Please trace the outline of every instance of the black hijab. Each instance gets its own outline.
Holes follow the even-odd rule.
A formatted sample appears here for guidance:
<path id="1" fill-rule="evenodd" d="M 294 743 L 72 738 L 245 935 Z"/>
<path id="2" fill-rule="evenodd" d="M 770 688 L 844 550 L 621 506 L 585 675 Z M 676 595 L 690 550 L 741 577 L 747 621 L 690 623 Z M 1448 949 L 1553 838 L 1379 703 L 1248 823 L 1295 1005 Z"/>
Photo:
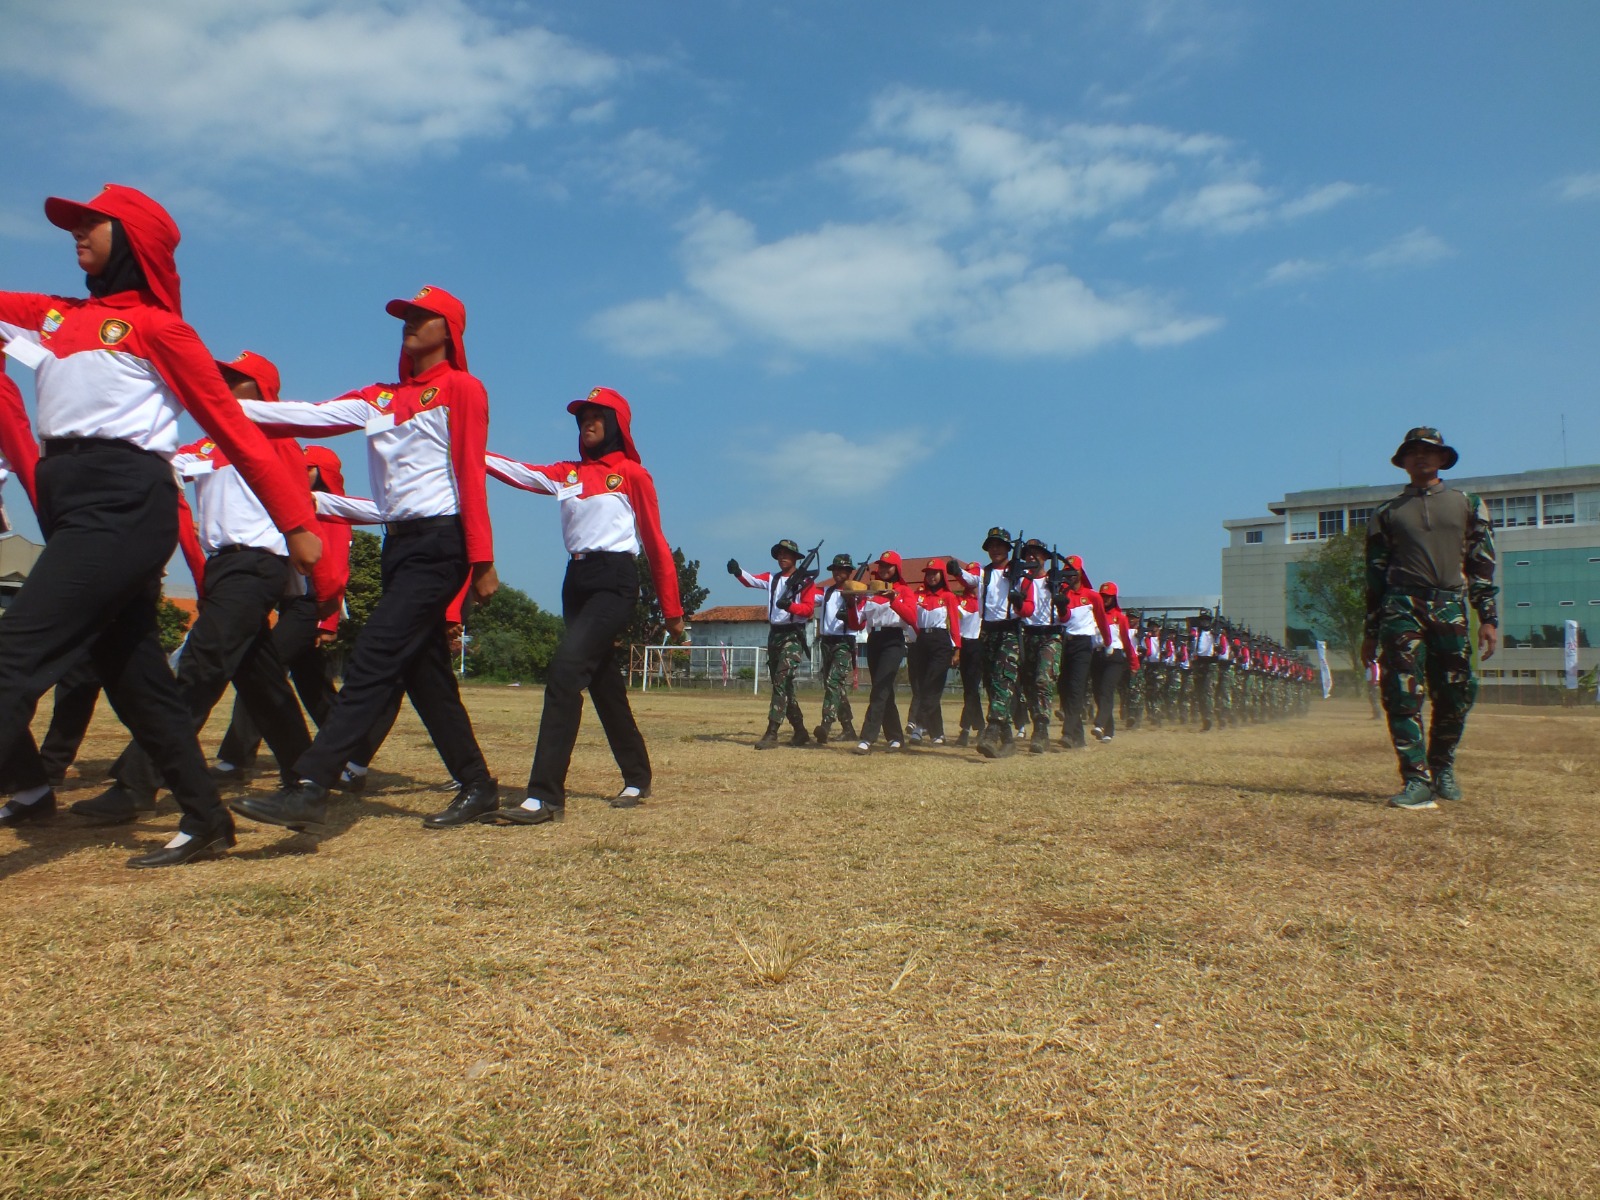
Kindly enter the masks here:
<path id="1" fill-rule="evenodd" d="M 132 290 L 149 290 L 149 284 L 128 242 L 121 220 L 113 218 L 111 222 L 111 251 L 104 269 L 97 275 L 86 275 L 87 289 L 91 297 L 98 298 Z"/>

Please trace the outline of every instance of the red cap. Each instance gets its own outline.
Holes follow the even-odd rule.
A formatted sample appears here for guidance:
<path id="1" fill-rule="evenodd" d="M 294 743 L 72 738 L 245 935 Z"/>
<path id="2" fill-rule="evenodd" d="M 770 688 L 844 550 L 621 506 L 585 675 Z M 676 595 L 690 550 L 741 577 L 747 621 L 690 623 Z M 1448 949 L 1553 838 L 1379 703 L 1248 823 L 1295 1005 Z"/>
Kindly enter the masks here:
<path id="1" fill-rule="evenodd" d="M 393 299 L 385 306 L 389 315 L 402 319 L 406 318 L 412 308 L 418 308 L 445 319 L 450 335 L 450 360 L 458 370 L 468 371 L 464 342 L 466 315 L 464 304 L 446 290 L 427 284 L 421 288 L 415 296 L 409 299 Z M 400 366 L 402 379 L 408 379 L 414 374 L 407 354 L 402 349 Z"/>
<path id="2" fill-rule="evenodd" d="M 901 557 L 896 551 L 889 550 L 880 555 L 874 562 L 892 565 L 898 569 L 902 563 Z"/>
<path id="3" fill-rule="evenodd" d="M 930 560 L 924 567 L 924 574 L 931 572 L 937 573 L 941 578 L 945 578 L 947 574 L 945 567 L 937 560 Z"/>
<path id="4" fill-rule="evenodd" d="M 634 462 L 642 462 L 635 447 L 631 434 L 631 408 L 625 398 L 613 389 L 597 386 L 583 399 L 570 402 L 567 407 L 568 412 L 575 415 L 585 406 L 592 405 L 610 409 L 616 418 L 619 435 L 622 441 L 625 455 Z"/>
<path id="5" fill-rule="evenodd" d="M 1099 591 L 1105 595 L 1115 596 L 1118 595 L 1118 588 L 1116 582 L 1106 581 L 1100 585 Z"/>
<path id="6" fill-rule="evenodd" d="M 222 369 L 225 377 L 230 371 L 244 376 L 256 384 L 264 401 L 277 402 L 280 398 L 281 381 L 279 371 L 271 361 L 256 353 L 246 350 L 230 361 L 216 360 L 218 367 Z"/>
<path id="7" fill-rule="evenodd" d="M 58 197 L 48 197 L 43 207 L 50 223 L 70 232 L 76 230 L 89 215 L 120 220 L 130 249 L 158 302 L 174 314 L 181 316 L 181 282 L 175 265 L 175 251 L 181 236 L 176 224 L 164 208 L 142 192 L 122 185 L 106 184 L 90 202 L 82 203 Z"/>
<path id="8" fill-rule="evenodd" d="M 322 483 L 333 494 L 344 495 L 344 482 L 342 474 L 342 462 L 336 453 L 326 446 L 314 445 L 303 448 L 304 457 L 308 466 L 316 466 L 319 470 Z"/>

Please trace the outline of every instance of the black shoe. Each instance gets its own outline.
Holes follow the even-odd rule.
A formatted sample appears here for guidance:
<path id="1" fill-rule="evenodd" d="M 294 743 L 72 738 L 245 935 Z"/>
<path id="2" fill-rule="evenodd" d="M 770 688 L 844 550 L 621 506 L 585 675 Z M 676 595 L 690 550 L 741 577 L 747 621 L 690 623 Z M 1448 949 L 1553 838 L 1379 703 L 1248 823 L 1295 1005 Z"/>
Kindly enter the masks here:
<path id="1" fill-rule="evenodd" d="M 353 775 L 346 772 L 342 772 L 334 784 L 334 790 L 350 795 L 361 795 L 367 786 L 368 774 Z"/>
<path id="2" fill-rule="evenodd" d="M 219 782 L 230 782 L 241 783 L 247 781 L 248 773 L 245 767 L 229 765 L 226 769 L 219 763 L 209 767 L 209 773 L 212 779 Z"/>
<path id="3" fill-rule="evenodd" d="M 493 779 L 461 789 L 454 801 L 445 810 L 425 817 L 422 822 L 426 828 L 445 828 L 476 822 L 485 815 L 496 812 L 500 808 L 498 783 Z"/>
<path id="4" fill-rule="evenodd" d="M 235 845 L 235 834 L 230 820 L 226 828 L 204 835 L 194 837 L 182 846 L 169 848 L 165 847 L 129 859 L 126 866 L 135 869 L 143 869 L 169 867 L 216 857 Z"/>
<path id="5" fill-rule="evenodd" d="M 610 806 L 617 809 L 625 809 L 639 806 L 650 796 L 651 790 L 649 785 L 636 786 L 627 785 L 618 794 L 608 800 Z"/>
<path id="6" fill-rule="evenodd" d="M 97 825 L 113 825 L 133 822 L 142 814 L 153 813 L 156 808 L 154 798 L 135 793 L 119 784 L 115 784 L 100 795 L 73 803 L 69 808 L 70 812 Z"/>
<path id="7" fill-rule="evenodd" d="M 551 805 L 543 802 L 538 809 L 527 809 L 520 805 L 502 808 L 481 818 L 484 823 L 498 823 L 522 825 L 537 825 L 564 820 L 565 810 L 564 805 Z"/>
<path id="8" fill-rule="evenodd" d="M 848 741 L 854 741 L 859 740 L 857 731 L 852 722 L 845 722 L 841 728 L 841 740 Z"/>
<path id="9" fill-rule="evenodd" d="M 970 735 L 967 729 L 963 728 L 960 733 L 955 745 L 961 748 L 967 748 L 970 743 Z"/>
<path id="10" fill-rule="evenodd" d="M 770 723 L 762 737 L 752 747 L 757 750 L 768 750 L 777 747 L 779 727 L 777 722 Z"/>
<path id="11" fill-rule="evenodd" d="M 57 807 L 54 791 L 50 790 L 34 802 L 27 804 L 20 804 L 13 802 L 0 806 L 0 827 L 15 827 L 30 823 L 42 822 L 54 817 Z"/>
<path id="12" fill-rule="evenodd" d="M 802 747 L 808 745 L 811 740 L 811 736 L 802 724 L 795 724 L 793 727 L 793 733 L 789 744 L 794 747 Z"/>
<path id="13" fill-rule="evenodd" d="M 309 826 L 326 824 L 328 790 L 313 782 L 303 781 L 293 788 L 283 788 L 268 798 L 250 796 L 242 797 L 229 802 L 231 810 L 254 821 L 285 827 L 301 833 Z"/>
<path id="14" fill-rule="evenodd" d="M 818 748 L 827 745 L 830 739 L 830 724 L 824 724 L 818 726 L 813 732 L 813 742 Z"/>

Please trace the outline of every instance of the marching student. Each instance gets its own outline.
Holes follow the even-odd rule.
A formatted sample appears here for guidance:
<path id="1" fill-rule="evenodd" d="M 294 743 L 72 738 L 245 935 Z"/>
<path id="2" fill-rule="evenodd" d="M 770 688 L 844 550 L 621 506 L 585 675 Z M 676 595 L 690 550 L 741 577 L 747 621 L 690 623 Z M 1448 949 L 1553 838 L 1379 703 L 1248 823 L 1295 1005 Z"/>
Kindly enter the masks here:
<path id="1" fill-rule="evenodd" d="M 983 680 L 982 619 L 981 599 L 976 589 L 965 582 L 964 574 L 968 571 L 976 573 L 979 567 L 974 563 L 969 565 L 951 581 L 953 587 L 959 585 L 960 631 L 960 648 L 958 652 L 958 663 L 963 690 L 963 702 L 960 721 L 961 728 L 957 746 L 968 747 L 971 734 L 981 734 L 984 727 L 982 684 Z"/>
<path id="2" fill-rule="evenodd" d="M 292 478 L 264 437 L 242 416 L 212 357 L 183 317 L 174 253 L 180 233 L 166 210 L 135 189 L 109 184 L 87 205 L 52 197 L 44 206 L 48 220 L 72 233 L 91 296 L 86 300 L 0 291 L 0 336 L 24 345 L 37 366 L 37 425 L 45 453 L 37 472 L 39 517 L 47 544 L 0 626 L 0 747 L 10 747 L 26 734 L 38 697 L 65 674 L 85 645 L 118 715 L 152 756 L 183 810 L 178 834 L 162 848 L 130 859 L 131 867 L 167 867 L 218 854 L 234 844 L 233 824 L 206 769 L 191 717 L 159 644 L 156 615 L 162 570 L 178 541 L 177 486 L 168 461 L 178 448 L 178 419 L 186 409 L 228 456 L 270 514 L 295 569 L 308 572 L 321 554 L 304 477 Z"/>
<path id="3" fill-rule="evenodd" d="M 1062 638 L 1060 691 L 1063 719 L 1062 745 L 1070 749 L 1084 747 L 1086 743 L 1083 720 L 1096 637 L 1102 645 L 1109 643 L 1110 637 L 1104 604 L 1100 593 L 1089 586 L 1084 576 L 1081 558 L 1074 555 L 1067 558 L 1062 573 L 1062 584 L 1057 600 L 1061 621 Z"/>
<path id="4" fill-rule="evenodd" d="M 752 748 L 762 751 L 776 747 L 781 722 L 787 717 L 793 729 L 790 745 L 803 746 L 810 740 L 796 696 L 796 673 L 807 652 L 804 633 L 815 608 L 817 590 L 808 575 L 796 572 L 802 553 L 793 539 L 782 539 L 771 547 L 771 555 L 779 565 L 779 571 L 754 574 L 742 570 L 735 559 L 728 560 L 728 571 L 745 586 L 766 591 L 769 623 L 768 664 L 772 692 L 767 730 Z"/>
<path id="5" fill-rule="evenodd" d="M 1191 637 L 1191 672 L 1196 706 L 1201 722 L 1201 732 L 1209 732 L 1213 725 L 1213 666 L 1216 654 L 1216 638 L 1209 610 L 1200 609 Z"/>
<path id="6" fill-rule="evenodd" d="M 1120 606 L 1117 584 L 1106 580 L 1099 589 L 1106 618 L 1109 637 L 1105 646 L 1095 654 L 1094 665 L 1096 712 L 1093 734 L 1102 743 L 1111 741 L 1115 732 L 1114 706 L 1122 683 L 1126 675 L 1140 671 L 1140 662 L 1137 644 L 1127 616 Z"/>
<path id="7" fill-rule="evenodd" d="M 180 448 L 172 463 L 175 473 L 195 486 L 196 502 L 192 516 L 180 493 L 180 538 L 195 581 L 199 606 L 177 664 L 177 680 L 198 734 L 230 682 L 257 715 L 289 785 L 288 767 L 309 746 L 309 738 L 272 633 L 269 616 L 287 591 L 305 592 L 305 584 L 291 571 L 285 541 L 232 462 L 213 440 L 205 438 Z M 123 823 L 153 809 L 160 782 L 153 764 L 137 744 L 129 744 L 113 767 L 114 785 L 100 796 L 73 804 L 71 812 L 100 824 Z M 276 402 L 279 386 L 278 368 L 263 356 L 246 351 L 230 362 L 217 364 L 234 395 L 241 400 Z M 308 493 L 301 449 L 291 438 L 272 440 L 285 469 Z M 329 587 L 323 556 L 309 577 L 313 591 Z"/>
<path id="8" fill-rule="evenodd" d="M 1143 630 L 1139 643 L 1142 680 L 1135 681 L 1142 683 L 1142 711 L 1152 728 L 1160 728 L 1165 684 L 1165 668 L 1162 662 L 1162 653 L 1159 618 L 1146 616 L 1143 622 Z"/>
<path id="9" fill-rule="evenodd" d="M 978 592 L 982 614 L 982 651 L 984 684 L 989 703 L 986 725 L 977 742 L 978 752 L 989 759 L 1011 754 L 1014 750 L 1013 705 L 1020 652 L 1018 615 L 1011 599 L 1010 577 L 1012 540 L 1007 529 L 991 527 L 981 546 L 991 560 L 979 571 L 969 570 L 952 558 L 945 565 L 952 576 L 959 571 L 966 586 Z"/>
<path id="10" fill-rule="evenodd" d="M 853 603 L 843 588 L 851 579 L 856 568 L 849 553 L 834 556 L 830 566 L 831 582 L 822 589 L 816 608 L 822 659 L 823 696 L 821 722 L 813 734 L 817 746 L 824 746 L 829 742 L 835 718 L 841 722 L 840 737 L 851 742 L 857 739 L 849 693 L 856 656 L 856 639 L 846 620 Z"/>
<path id="11" fill-rule="evenodd" d="M 917 618 L 915 637 L 907 649 L 907 664 L 912 693 L 907 732 L 914 745 L 927 736 L 935 746 L 945 744 L 942 697 L 951 665 L 961 646 L 959 601 L 946 582 L 945 567 L 931 560 L 925 567 L 922 585 L 916 590 Z"/>
<path id="12" fill-rule="evenodd" d="M 529 826 L 564 818 L 567 774 L 582 715 L 583 691 L 588 689 L 622 777 L 622 789 L 609 803 L 616 808 L 635 807 L 650 795 L 652 772 L 647 746 L 631 711 L 615 643 L 631 618 L 640 594 L 636 555 L 645 553 L 667 630 L 687 644 L 675 559 L 660 524 L 656 491 L 631 436 L 631 408 L 612 388 L 598 388 L 566 407 L 577 419 L 579 458 L 536 467 L 492 454 L 486 460 L 491 476 L 522 489 L 558 497 L 563 535 L 569 558 L 562 594 L 565 633 L 548 670 L 540 728 L 525 800 L 519 806 L 502 808 L 488 819 Z"/>
<path id="13" fill-rule="evenodd" d="M 880 731 L 884 733 L 889 751 L 901 750 L 904 734 L 895 693 L 899 670 L 905 658 L 906 636 L 916 625 L 918 610 L 912 588 L 900 577 L 901 557 L 896 551 L 885 551 L 874 563 L 874 573 L 881 590 L 855 600 L 853 627 L 867 629 L 867 655 L 871 685 L 868 708 L 854 753 L 868 755 Z"/>
<path id="14" fill-rule="evenodd" d="M 1021 582 L 1017 601 L 1022 633 L 1022 649 L 1017 693 L 1026 700 L 1031 730 L 1030 753 L 1047 754 L 1049 747 L 1049 720 L 1060 663 L 1061 639 L 1056 614 L 1056 597 L 1052 594 L 1048 572 L 1050 550 L 1039 539 L 1030 539 L 1023 545 L 1022 554 L 1028 573 Z"/>
<path id="15" fill-rule="evenodd" d="M 498 587 L 486 490 L 487 392 L 469 372 L 464 344 L 466 313 L 462 301 L 440 288 L 425 285 L 412 299 L 391 299 L 385 311 L 404 322 L 397 382 L 373 384 L 326 402 L 243 403 L 245 414 L 277 434 L 322 437 L 363 430 L 367 439 L 369 477 L 385 531 L 382 558 L 383 593 L 357 639 L 346 666 L 343 689 L 309 749 L 292 767 L 298 782 L 268 797 L 240 797 L 230 807 L 251 819 L 299 830 L 326 821 L 328 793 L 349 761 L 360 753 L 402 686 L 412 700 L 452 778 L 464 785 L 447 809 L 424 818 L 425 828 L 444 828 L 472 822 L 499 807 L 498 786 L 489 771 L 459 693 L 445 628 L 445 612 L 469 574 L 474 595 L 485 601 Z"/>

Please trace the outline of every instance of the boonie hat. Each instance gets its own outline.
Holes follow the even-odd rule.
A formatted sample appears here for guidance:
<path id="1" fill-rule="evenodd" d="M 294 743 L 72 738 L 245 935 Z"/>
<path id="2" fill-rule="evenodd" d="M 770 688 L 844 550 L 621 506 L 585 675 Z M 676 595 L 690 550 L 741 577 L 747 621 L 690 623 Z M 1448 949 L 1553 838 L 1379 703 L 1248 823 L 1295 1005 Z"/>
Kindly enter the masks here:
<path id="1" fill-rule="evenodd" d="M 988 531 L 982 544 L 982 549 L 987 550 L 991 543 L 998 541 L 1003 543 L 1009 548 L 1012 541 L 1009 531 L 1000 527 L 991 527 Z"/>
<path id="2" fill-rule="evenodd" d="M 770 550 L 771 557 L 776 558 L 782 553 L 791 555 L 798 560 L 803 556 L 795 540 L 786 538 L 780 540 L 773 545 Z"/>
<path id="3" fill-rule="evenodd" d="M 1446 444 L 1439 430 L 1433 427 L 1414 427 L 1407 432 L 1402 442 L 1391 459 L 1392 464 L 1398 467 L 1403 467 L 1401 459 L 1406 450 L 1415 445 L 1426 445 L 1438 448 L 1445 452 L 1446 460 L 1441 466 L 1440 470 L 1448 470 L 1456 466 L 1459 456 L 1455 449 Z"/>
<path id="4" fill-rule="evenodd" d="M 837 570 L 841 569 L 854 571 L 855 567 L 852 558 L 848 553 L 842 553 L 834 556 L 830 564 L 830 570 Z"/>

